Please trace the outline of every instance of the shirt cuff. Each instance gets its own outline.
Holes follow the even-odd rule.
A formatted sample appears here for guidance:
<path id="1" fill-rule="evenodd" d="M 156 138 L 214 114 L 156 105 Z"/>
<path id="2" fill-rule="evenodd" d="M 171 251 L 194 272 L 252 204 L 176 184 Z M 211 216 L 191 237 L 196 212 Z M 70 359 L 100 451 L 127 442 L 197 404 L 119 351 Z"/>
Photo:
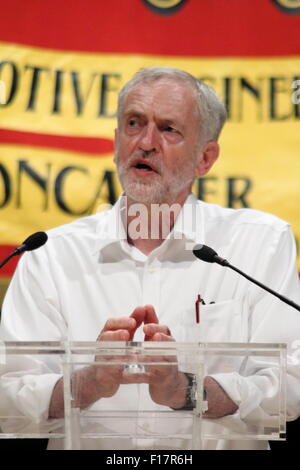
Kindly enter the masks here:
<path id="1" fill-rule="evenodd" d="M 16 417 L 22 417 L 26 418 L 34 423 L 40 423 L 48 421 L 49 406 L 55 384 L 62 377 L 61 374 L 42 374 L 38 376 L 33 374 L 28 374 L 18 377 L 7 374 L 1 378 L 1 392 L 0 397 L 1 403 L 0 407 L 1 415 L 8 418 L 12 416 Z"/>
<path id="2" fill-rule="evenodd" d="M 209 376 L 216 380 L 231 399 L 238 407 L 239 414 L 241 419 L 245 419 L 251 412 L 260 407 L 260 405 L 263 399 L 263 393 L 261 388 L 251 380 L 251 377 L 244 377 L 236 373 L 221 373 Z"/>

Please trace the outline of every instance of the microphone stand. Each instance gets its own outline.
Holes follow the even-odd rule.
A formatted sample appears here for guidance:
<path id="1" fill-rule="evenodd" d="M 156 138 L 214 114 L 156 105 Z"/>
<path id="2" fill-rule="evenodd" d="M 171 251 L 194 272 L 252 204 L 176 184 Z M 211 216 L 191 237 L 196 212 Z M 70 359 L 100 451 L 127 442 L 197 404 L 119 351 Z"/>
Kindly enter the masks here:
<path id="1" fill-rule="evenodd" d="M 19 254 L 14 252 L 12 253 L 6 258 L 2 261 L 0 265 L 0 269 L 14 256 L 17 254 Z"/>
<path id="2" fill-rule="evenodd" d="M 291 306 L 299 311 L 300 311 L 300 306 L 296 304 L 296 303 L 282 295 L 265 285 L 243 272 L 239 269 L 229 263 L 227 265 L 227 263 L 223 265 L 226 266 L 240 274 L 247 279 L 272 294 L 278 298 L 282 301 Z"/>

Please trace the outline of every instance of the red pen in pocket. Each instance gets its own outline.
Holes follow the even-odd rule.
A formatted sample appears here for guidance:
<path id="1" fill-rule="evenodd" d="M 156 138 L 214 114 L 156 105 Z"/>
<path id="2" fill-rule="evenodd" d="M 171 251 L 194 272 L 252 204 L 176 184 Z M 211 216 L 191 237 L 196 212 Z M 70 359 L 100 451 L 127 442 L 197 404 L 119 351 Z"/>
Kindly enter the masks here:
<path id="1" fill-rule="evenodd" d="M 196 322 L 198 325 L 200 322 L 200 304 L 206 305 L 203 299 L 202 300 L 201 295 L 198 295 L 197 299 L 195 303 Z"/>

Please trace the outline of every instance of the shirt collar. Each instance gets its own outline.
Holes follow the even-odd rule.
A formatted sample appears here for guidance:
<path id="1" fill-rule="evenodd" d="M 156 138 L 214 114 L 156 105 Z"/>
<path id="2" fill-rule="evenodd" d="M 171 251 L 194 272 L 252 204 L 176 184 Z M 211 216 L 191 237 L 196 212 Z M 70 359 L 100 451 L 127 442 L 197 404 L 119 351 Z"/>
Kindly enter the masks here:
<path id="1" fill-rule="evenodd" d="M 198 201 L 194 195 L 190 194 L 187 198 L 177 218 L 173 229 L 168 236 L 166 240 L 180 240 L 185 238 L 187 242 L 191 242 L 190 248 L 194 247 L 194 243 L 199 243 L 204 244 L 204 226 L 203 207 L 201 201 Z M 101 220 L 99 220 L 96 231 L 97 239 L 94 247 L 93 252 L 97 253 L 108 245 L 121 242 L 121 240 L 127 241 L 127 234 L 124 223 L 126 214 L 125 196 L 122 194 L 111 209 L 101 215 Z"/>
<path id="2" fill-rule="evenodd" d="M 125 196 L 121 195 L 112 208 L 103 214 L 101 214 L 101 218 L 98 223 L 96 230 L 96 237 L 97 237 L 93 251 L 95 253 L 97 253 L 104 248 L 109 245 L 116 243 L 120 243 L 121 240 L 127 240 L 127 234 L 124 227 L 123 219 L 126 213 L 126 207 L 124 203 L 124 197 Z"/>
<path id="3" fill-rule="evenodd" d="M 203 209 L 201 201 L 198 201 L 194 195 L 190 194 L 186 200 L 177 218 L 172 232 L 170 233 L 168 238 L 173 239 L 180 239 L 185 238 L 187 242 L 198 243 L 204 244 L 204 233 L 205 235 L 204 224 Z"/>

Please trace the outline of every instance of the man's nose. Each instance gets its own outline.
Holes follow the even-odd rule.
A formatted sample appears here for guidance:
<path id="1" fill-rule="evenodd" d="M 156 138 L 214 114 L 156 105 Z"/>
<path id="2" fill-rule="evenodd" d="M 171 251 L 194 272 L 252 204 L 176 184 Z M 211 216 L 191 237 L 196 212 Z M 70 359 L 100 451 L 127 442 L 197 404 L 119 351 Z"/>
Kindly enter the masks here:
<path id="1" fill-rule="evenodd" d="M 144 128 L 142 133 L 140 137 L 139 146 L 142 150 L 149 152 L 150 151 L 157 151 L 159 147 L 159 141 L 160 137 L 159 132 L 156 126 L 155 125 L 150 123 Z"/>

